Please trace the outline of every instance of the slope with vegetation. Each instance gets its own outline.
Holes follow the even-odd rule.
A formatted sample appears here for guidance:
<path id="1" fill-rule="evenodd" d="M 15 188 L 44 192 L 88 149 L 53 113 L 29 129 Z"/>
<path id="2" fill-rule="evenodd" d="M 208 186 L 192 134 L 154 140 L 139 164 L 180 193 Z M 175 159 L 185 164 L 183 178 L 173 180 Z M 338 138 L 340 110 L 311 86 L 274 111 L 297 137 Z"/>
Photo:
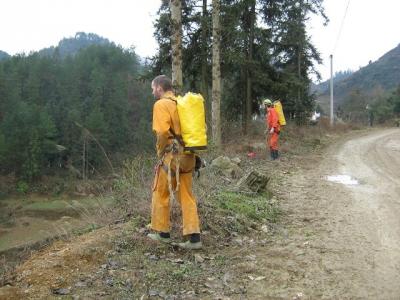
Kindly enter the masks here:
<path id="1" fill-rule="evenodd" d="M 50 56 L 55 55 L 64 58 L 68 56 L 72 56 L 78 53 L 82 49 L 86 48 L 93 45 L 103 45 L 105 46 L 113 44 L 109 40 L 98 35 L 93 33 L 77 32 L 74 37 L 64 38 L 59 42 L 57 46 L 52 46 L 48 48 L 43 49 L 39 51 L 39 54 L 43 56 Z"/>
<path id="2" fill-rule="evenodd" d="M 318 84 L 312 84 L 311 87 L 311 93 L 314 93 L 318 95 L 327 94 L 330 92 L 330 79 L 327 80 Z M 346 70 L 348 71 L 340 71 L 335 73 L 333 77 L 333 80 L 334 84 L 338 84 L 338 82 L 345 80 L 351 76 L 354 72 L 350 70 Z"/>
<path id="3" fill-rule="evenodd" d="M 152 147 L 151 131 L 149 125 L 151 118 L 151 104 L 148 84 L 137 80 L 143 70 L 135 53 L 130 50 L 125 50 L 94 35 L 77 34 L 74 40 L 63 40 L 51 56 L 36 53 L 16 55 L 0 63 L 0 156 L 1 174 L 6 175 L 12 173 L 21 180 L 28 182 L 38 179 L 42 176 L 61 172 L 82 178 L 86 178 L 93 173 L 97 174 L 106 168 L 110 173 L 109 153 L 114 153 L 113 159 L 120 153 L 124 154 L 142 151 Z M 67 173 L 63 170 L 72 171 Z"/>
<path id="4" fill-rule="evenodd" d="M 10 57 L 10 55 L 9 54 L 5 52 L 0 50 L 0 61 L 6 59 Z"/>
<path id="5" fill-rule="evenodd" d="M 334 78 L 337 79 L 334 83 L 335 99 L 341 104 L 351 92 L 356 90 L 365 91 L 366 93 L 370 92 L 379 87 L 387 91 L 396 88 L 400 83 L 400 45 L 385 54 L 375 62 L 371 62 L 367 65 L 352 73 L 344 72 L 345 77 Z M 319 84 L 317 90 L 322 95 L 329 95 L 329 81 Z"/>
<path id="6" fill-rule="evenodd" d="M 389 51 L 375 62 L 371 62 L 366 66 L 357 71 L 335 81 L 334 86 L 335 108 L 339 117 L 351 121 L 371 122 L 375 121 L 382 122 L 399 116 L 399 105 L 398 92 L 400 85 L 400 44 L 397 47 Z M 329 88 L 327 88 L 327 81 L 317 86 L 315 89 L 318 94 L 318 103 L 327 111 L 329 100 Z"/>

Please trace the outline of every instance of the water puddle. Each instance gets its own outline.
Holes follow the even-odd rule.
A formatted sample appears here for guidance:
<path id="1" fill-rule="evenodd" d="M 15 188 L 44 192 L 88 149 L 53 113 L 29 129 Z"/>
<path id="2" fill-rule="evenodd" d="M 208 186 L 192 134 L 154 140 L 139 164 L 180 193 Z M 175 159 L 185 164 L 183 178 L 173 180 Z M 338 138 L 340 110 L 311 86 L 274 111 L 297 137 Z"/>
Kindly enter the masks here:
<path id="1" fill-rule="evenodd" d="M 334 175 L 332 176 L 327 176 L 327 180 L 333 182 L 340 183 L 346 185 L 357 185 L 359 184 L 358 180 L 355 179 L 348 175 Z"/>

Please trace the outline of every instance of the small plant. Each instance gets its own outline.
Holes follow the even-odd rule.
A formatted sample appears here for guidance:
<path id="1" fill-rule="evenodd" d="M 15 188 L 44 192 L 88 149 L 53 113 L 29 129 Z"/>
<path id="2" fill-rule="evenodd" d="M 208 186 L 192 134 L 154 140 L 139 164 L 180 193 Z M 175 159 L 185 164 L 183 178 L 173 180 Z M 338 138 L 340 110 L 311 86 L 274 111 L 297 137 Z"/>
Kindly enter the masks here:
<path id="1" fill-rule="evenodd" d="M 230 192 L 221 192 L 217 197 L 217 202 L 219 207 L 228 211 L 229 214 L 233 215 L 237 215 L 243 218 L 243 217 L 250 220 L 259 221 L 266 219 L 271 222 L 276 222 L 279 212 L 278 208 L 267 200 L 270 198 L 268 194 L 247 195 L 238 193 Z"/>
<path id="2" fill-rule="evenodd" d="M 176 280 L 182 280 L 182 279 L 190 277 L 199 275 L 199 271 L 192 266 L 188 265 L 180 265 L 180 267 L 172 272 L 172 277 Z"/>
<path id="3" fill-rule="evenodd" d="M 16 189 L 18 193 L 22 194 L 26 194 L 29 190 L 29 186 L 27 182 L 23 181 L 19 181 L 17 184 Z"/>
<path id="4" fill-rule="evenodd" d="M 218 255 L 215 257 L 215 261 L 216 265 L 221 267 L 227 264 L 228 260 L 228 258 L 226 256 L 222 255 Z"/>

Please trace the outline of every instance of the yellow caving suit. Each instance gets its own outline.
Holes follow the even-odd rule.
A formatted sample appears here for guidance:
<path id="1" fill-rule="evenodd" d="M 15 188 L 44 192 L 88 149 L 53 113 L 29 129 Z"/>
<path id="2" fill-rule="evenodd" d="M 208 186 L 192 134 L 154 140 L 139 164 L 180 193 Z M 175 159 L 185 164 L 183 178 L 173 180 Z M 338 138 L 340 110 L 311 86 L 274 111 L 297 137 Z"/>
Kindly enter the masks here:
<path id="1" fill-rule="evenodd" d="M 172 143 L 173 135 L 170 130 L 171 128 L 176 135 L 181 135 L 181 131 L 179 118 L 176 103 L 173 99 L 176 99 L 172 92 L 167 92 L 153 105 L 153 130 L 157 137 L 156 147 L 158 157 L 163 160 L 163 166 L 157 168 L 154 180 L 152 199 L 152 203 L 151 226 L 153 230 L 160 232 L 170 232 L 170 193 L 168 185 L 168 175 L 165 167 L 172 159 L 171 168 L 175 174 L 175 161 L 171 152 L 163 153 L 165 148 Z M 196 200 L 192 192 L 192 172 L 195 166 L 195 159 L 194 154 L 180 154 L 179 189 L 177 193 L 177 198 L 181 205 L 183 222 L 183 235 L 195 233 L 200 233 L 199 219 Z M 172 175 L 171 180 L 174 191 L 176 187 L 176 177 Z"/>

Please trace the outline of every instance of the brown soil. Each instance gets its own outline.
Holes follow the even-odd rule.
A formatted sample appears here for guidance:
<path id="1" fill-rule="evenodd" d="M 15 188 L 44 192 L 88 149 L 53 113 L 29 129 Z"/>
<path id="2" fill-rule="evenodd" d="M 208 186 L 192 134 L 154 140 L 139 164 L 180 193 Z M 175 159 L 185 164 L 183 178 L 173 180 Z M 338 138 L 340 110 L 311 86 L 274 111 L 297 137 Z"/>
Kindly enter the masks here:
<path id="1" fill-rule="evenodd" d="M 40 299 L 49 297 L 52 293 L 52 289 L 59 288 L 69 288 L 79 276 L 92 273 L 104 259 L 107 252 L 111 247 L 114 235 L 118 231 L 118 227 L 112 228 L 106 227 L 81 236 L 68 241 L 57 241 L 47 248 L 39 252 L 35 253 L 25 262 L 16 268 L 15 272 L 16 276 L 13 280 L 14 282 L 13 286 L 7 286 L 0 289 L 0 299 Z"/>

